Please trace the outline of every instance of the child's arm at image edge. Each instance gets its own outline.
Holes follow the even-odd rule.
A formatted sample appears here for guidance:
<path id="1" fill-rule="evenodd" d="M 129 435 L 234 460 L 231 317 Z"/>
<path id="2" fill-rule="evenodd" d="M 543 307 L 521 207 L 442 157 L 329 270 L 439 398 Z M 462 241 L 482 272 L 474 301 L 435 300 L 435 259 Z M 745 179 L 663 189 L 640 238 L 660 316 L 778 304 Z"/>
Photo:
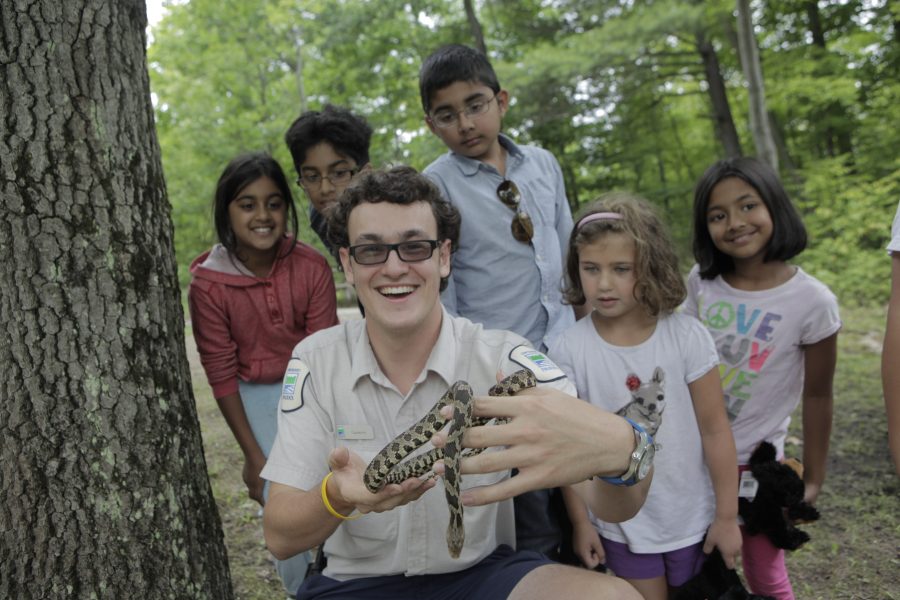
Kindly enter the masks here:
<path id="1" fill-rule="evenodd" d="M 897 367 L 900 363 L 900 252 L 892 252 L 891 291 L 887 314 L 885 334 L 883 346 L 881 371 L 882 377 L 883 392 L 888 423 L 888 432 L 889 446 L 896 472 L 900 476 L 900 371 Z"/>

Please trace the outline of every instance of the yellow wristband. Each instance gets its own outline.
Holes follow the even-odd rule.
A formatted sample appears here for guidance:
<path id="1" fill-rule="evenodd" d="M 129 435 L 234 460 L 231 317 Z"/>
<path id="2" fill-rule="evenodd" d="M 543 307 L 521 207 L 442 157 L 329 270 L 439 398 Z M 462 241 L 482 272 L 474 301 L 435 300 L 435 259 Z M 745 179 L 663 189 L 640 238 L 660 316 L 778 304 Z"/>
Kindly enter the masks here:
<path id="1" fill-rule="evenodd" d="M 326 490 L 327 482 L 334 472 L 329 472 L 323 480 L 321 486 L 321 496 L 325 507 L 330 514 L 342 520 L 352 520 L 360 517 L 362 515 L 358 514 L 351 516 L 346 516 L 339 513 L 333 508 L 328 499 Z"/>

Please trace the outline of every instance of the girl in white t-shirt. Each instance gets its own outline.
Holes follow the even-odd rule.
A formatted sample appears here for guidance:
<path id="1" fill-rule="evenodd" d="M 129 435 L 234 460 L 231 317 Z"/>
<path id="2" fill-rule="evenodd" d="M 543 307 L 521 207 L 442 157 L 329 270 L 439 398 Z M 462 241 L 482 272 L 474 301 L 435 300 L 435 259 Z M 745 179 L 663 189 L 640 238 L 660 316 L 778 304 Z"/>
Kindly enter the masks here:
<path id="1" fill-rule="evenodd" d="M 841 326 L 836 298 L 825 285 L 787 261 L 804 250 L 807 240 L 805 226 L 772 168 L 754 158 L 736 158 L 716 162 L 702 175 L 695 190 L 693 248 L 696 263 L 689 276 L 685 312 L 702 320 L 716 341 L 726 405 L 736 444 L 739 464 L 744 470 L 752 452 L 762 440 L 773 443 L 781 459 L 790 418 L 802 398 L 805 501 L 814 503 L 824 480 L 832 417 L 832 385 L 837 353 L 837 333 Z M 773 546 L 765 535 L 744 535 L 742 553 L 744 572 L 753 592 L 783 600 L 794 598 L 784 561 L 784 551 Z"/>
<path id="2" fill-rule="evenodd" d="M 637 516 L 621 524 L 607 523 L 594 518 L 570 488 L 563 491 L 573 528 L 573 544 L 575 552 L 589 568 L 605 562 L 617 575 L 626 579 L 649 600 L 665 600 L 671 587 L 680 586 L 698 572 L 703 563 L 703 553 L 717 546 L 728 564 L 733 565 L 741 545 L 737 517 L 737 480 L 735 449 L 723 403 L 716 350 L 708 331 L 696 320 L 674 312 L 686 295 L 674 248 L 662 222 L 647 202 L 626 194 L 610 194 L 591 204 L 572 230 L 568 248 L 566 301 L 577 306 L 587 301 L 594 311 L 563 333 L 550 348 L 550 355 L 575 383 L 581 398 L 630 418 L 654 436 L 657 447 L 653 479 L 646 502 Z"/>

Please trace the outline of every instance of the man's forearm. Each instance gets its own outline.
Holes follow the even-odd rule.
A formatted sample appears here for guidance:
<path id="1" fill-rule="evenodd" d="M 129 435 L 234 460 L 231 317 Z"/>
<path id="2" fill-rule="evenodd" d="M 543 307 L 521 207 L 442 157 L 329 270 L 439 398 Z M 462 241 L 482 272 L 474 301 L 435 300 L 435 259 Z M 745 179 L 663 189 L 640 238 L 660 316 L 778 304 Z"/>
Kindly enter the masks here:
<path id="1" fill-rule="evenodd" d="M 267 546 L 274 556 L 279 559 L 285 559 L 322 544 L 340 526 L 341 520 L 329 514 L 320 496 L 320 489 L 304 491 L 272 482 L 269 498 L 264 510 L 264 533 Z"/>

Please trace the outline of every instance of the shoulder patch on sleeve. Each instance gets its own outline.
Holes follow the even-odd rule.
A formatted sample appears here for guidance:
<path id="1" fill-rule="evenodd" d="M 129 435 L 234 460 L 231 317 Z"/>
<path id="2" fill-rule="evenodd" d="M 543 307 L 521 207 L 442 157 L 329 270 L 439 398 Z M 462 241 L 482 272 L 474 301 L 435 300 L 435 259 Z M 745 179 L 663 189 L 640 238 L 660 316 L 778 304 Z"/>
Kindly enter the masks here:
<path id="1" fill-rule="evenodd" d="M 304 388 L 310 374 L 308 366 L 301 360 L 293 357 L 289 362 L 284 376 L 281 393 L 280 406 L 281 411 L 287 413 L 295 411 L 299 409 L 304 405 L 303 394 Z"/>
<path id="2" fill-rule="evenodd" d="M 566 378 L 565 373 L 545 354 L 528 346 L 520 345 L 511 350 L 509 356 L 510 360 L 531 371 L 539 382 L 546 383 Z"/>

